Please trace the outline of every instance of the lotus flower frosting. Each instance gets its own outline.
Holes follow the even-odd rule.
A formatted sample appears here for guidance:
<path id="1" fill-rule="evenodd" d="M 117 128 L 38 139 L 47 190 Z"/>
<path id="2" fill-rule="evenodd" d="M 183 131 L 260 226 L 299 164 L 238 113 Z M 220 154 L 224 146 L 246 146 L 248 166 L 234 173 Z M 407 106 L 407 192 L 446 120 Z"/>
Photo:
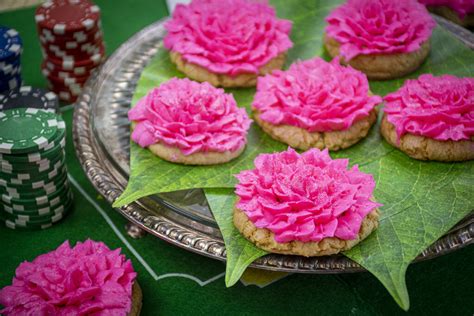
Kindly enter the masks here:
<path id="1" fill-rule="evenodd" d="M 253 108 L 258 111 L 261 119 L 275 125 L 285 124 L 302 128 L 312 132 L 322 132 L 347 129 L 356 121 L 368 116 L 370 111 L 383 100 L 378 96 L 369 96 L 369 84 L 366 75 L 352 68 L 340 65 L 337 59 L 329 63 L 319 58 L 314 58 L 309 60 L 292 64 L 288 71 L 278 70 L 269 75 L 258 78 L 256 95 L 252 104 Z"/>
<path id="2" fill-rule="evenodd" d="M 371 201 L 375 184 L 373 177 L 359 171 L 357 166 L 348 169 L 348 159 L 331 159 L 327 150 L 312 149 L 303 153 L 299 154 L 291 148 L 284 152 L 272 154 L 261 154 L 255 160 L 255 170 L 242 171 L 237 177 L 239 181 L 236 187 L 236 193 L 239 198 L 237 208 L 245 212 L 256 227 L 268 229 L 274 233 L 275 240 L 281 243 L 293 241 L 316 242 L 328 237 L 335 237 L 346 240 L 355 239 L 359 232 L 363 218 L 381 204 Z"/>
<path id="3" fill-rule="evenodd" d="M 88 240 L 83 243 L 78 243 L 72 249 L 67 241 L 55 250 L 49 253 L 41 255 L 31 262 L 22 262 L 16 270 L 16 275 L 13 279 L 13 284 L 0 290 L 0 304 L 5 307 L 0 314 L 5 315 L 110 315 L 127 315 L 131 308 L 132 286 L 136 276 L 130 261 L 120 254 L 120 249 L 110 250 L 104 243 Z"/>
<path id="4" fill-rule="evenodd" d="M 169 146 L 178 147 L 185 156 L 198 152 L 216 152 L 235 151 L 241 149 L 246 143 L 246 136 L 251 122 L 244 108 L 238 108 L 233 96 L 225 93 L 223 89 L 216 88 L 206 82 L 202 83 L 195 82 L 188 79 L 178 79 L 174 78 L 169 81 L 150 91 L 146 96 L 139 100 L 136 106 L 129 111 L 128 115 L 130 120 L 136 121 L 136 125 L 132 134 L 132 139 L 142 147 L 146 147 L 156 143 L 163 143 Z"/>
<path id="5" fill-rule="evenodd" d="M 452 140 L 452 141 L 469 140 L 474 136 L 474 78 L 460 78 L 450 75 L 436 77 L 430 74 L 425 74 L 414 80 L 407 80 L 399 90 L 385 97 L 386 104 L 384 110 L 387 115 L 387 120 L 395 126 L 398 139 L 407 133 L 443 141 Z"/>
<path id="6" fill-rule="evenodd" d="M 428 6 L 445 6 L 450 8 L 456 12 L 460 18 L 464 18 L 466 15 L 474 12 L 474 0 L 419 0 L 419 2 Z"/>
<path id="7" fill-rule="evenodd" d="M 234 0 L 194 0 L 188 5 L 177 5 L 170 21 L 165 26 L 168 32 L 164 40 L 164 46 L 169 50 L 180 53 L 184 60 L 203 67 L 214 73 L 230 75 L 236 75 L 242 73 L 258 73 L 259 68 L 263 66 L 278 55 L 288 50 L 292 45 L 289 35 L 291 28 L 291 22 L 287 20 L 277 19 L 274 9 L 264 1 Z"/>
<path id="8" fill-rule="evenodd" d="M 340 54 L 348 61 L 359 55 L 405 53 L 412 52 L 419 49 L 423 43 L 430 38 L 435 22 L 424 6 L 420 4 L 415 0 L 348 0 L 346 3 L 333 10 L 326 19 L 327 23 L 326 32 L 328 36 L 336 40 L 340 45 Z"/>

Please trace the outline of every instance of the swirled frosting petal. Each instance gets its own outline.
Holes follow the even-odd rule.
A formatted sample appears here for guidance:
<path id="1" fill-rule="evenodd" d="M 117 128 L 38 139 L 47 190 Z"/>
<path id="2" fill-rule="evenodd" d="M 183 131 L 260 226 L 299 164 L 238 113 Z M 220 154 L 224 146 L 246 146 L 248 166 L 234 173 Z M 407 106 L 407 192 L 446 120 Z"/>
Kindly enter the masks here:
<path id="1" fill-rule="evenodd" d="M 144 148 L 156 143 L 160 143 L 179 148 L 184 155 L 188 155 L 198 152 L 216 152 L 237 151 L 246 145 L 246 135 L 251 123 L 244 108 L 238 108 L 232 94 L 226 94 L 223 89 L 216 88 L 206 82 L 202 83 L 195 82 L 188 79 L 180 79 L 174 78 L 152 90 L 144 97 L 129 111 L 128 116 L 131 121 L 135 121 L 136 125 L 132 133 L 132 140 Z"/>
<path id="2" fill-rule="evenodd" d="M 425 74 L 414 80 L 407 80 L 399 90 L 388 95 L 384 98 L 386 102 L 384 111 L 387 115 L 387 120 L 395 126 L 398 139 L 407 133 L 443 141 L 452 140 L 452 141 L 469 140 L 474 136 L 474 78 L 460 78 L 450 75 L 436 77 L 430 74 Z"/>
<path id="3" fill-rule="evenodd" d="M 419 2 L 428 6 L 445 6 L 450 8 L 456 12 L 461 19 L 465 17 L 468 14 L 474 13 L 474 1 L 472 0 L 419 0 Z"/>
<path id="4" fill-rule="evenodd" d="M 369 96 L 369 84 L 366 75 L 350 67 L 340 65 L 337 58 L 331 62 L 327 62 L 318 57 L 308 60 L 294 63 L 287 71 L 275 71 L 271 74 L 258 78 L 257 87 L 257 92 L 252 103 L 253 109 L 258 111 L 261 119 L 275 125 L 285 124 L 302 128 L 312 132 L 323 132 L 348 129 L 356 121 L 368 116 L 375 106 L 381 102 L 382 98 L 378 96 Z"/>
<path id="5" fill-rule="evenodd" d="M 5 307 L 0 313 L 4 315 L 102 315 L 127 315 L 131 308 L 132 286 L 136 276 L 130 261 L 120 254 L 120 249 L 110 250 L 104 243 L 88 240 L 83 243 L 78 243 L 72 249 L 67 241 L 53 251 L 39 256 L 31 262 L 22 262 L 16 270 L 16 274 L 11 285 L 0 290 L 0 304 Z"/>
<path id="6" fill-rule="evenodd" d="M 415 0 L 350 0 L 333 10 L 326 19 L 327 23 L 326 30 L 327 35 L 337 41 L 340 45 L 340 54 L 348 61 L 359 55 L 405 53 L 412 52 L 419 49 L 422 43 L 430 38 L 435 22 L 424 6 L 420 4 Z"/>
<path id="7" fill-rule="evenodd" d="M 275 240 L 281 243 L 293 241 L 316 242 L 328 237 L 335 237 L 346 240 L 356 239 L 365 216 L 381 204 L 371 201 L 375 186 L 375 182 L 372 176 L 359 171 L 357 166 L 348 169 L 348 159 L 331 159 L 327 150 L 312 149 L 300 154 L 290 148 L 286 152 L 271 154 L 261 154 L 255 160 L 255 169 L 244 171 L 237 175 L 238 182 L 235 192 L 239 199 L 237 206 L 240 210 L 244 211 L 256 227 L 270 229 L 275 235 Z"/>
<path id="8" fill-rule="evenodd" d="M 291 28 L 291 21 L 276 18 L 275 10 L 264 1 L 234 0 L 194 0 L 188 5 L 177 4 L 172 19 L 164 25 L 168 32 L 164 40 L 164 46 L 169 50 L 180 53 L 184 60 L 203 67 L 214 73 L 223 74 L 234 76 L 243 73 L 258 73 L 259 69 L 278 55 L 287 51 L 292 45 L 289 35 Z"/>

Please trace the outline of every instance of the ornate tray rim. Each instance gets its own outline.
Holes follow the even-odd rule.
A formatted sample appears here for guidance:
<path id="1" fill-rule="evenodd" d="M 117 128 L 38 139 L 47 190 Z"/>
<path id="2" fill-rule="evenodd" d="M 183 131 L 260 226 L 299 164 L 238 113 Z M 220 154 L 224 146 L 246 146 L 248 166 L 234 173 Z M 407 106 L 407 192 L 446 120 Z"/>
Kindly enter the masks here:
<path id="1" fill-rule="evenodd" d="M 114 64 L 129 52 L 135 48 L 146 35 L 161 28 L 165 19 L 156 22 L 138 32 L 118 48 L 115 52 L 87 83 L 76 103 L 73 118 L 73 138 L 76 154 L 88 178 L 97 191 L 110 203 L 120 196 L 124 189 L 110 159 L 95 139 L 91 118 L 91 109 L 96 95 L 100 93 L 101 85 L 110 75 Z M 146 208 L 148 198 L 144 198 L 116 210 L 130 222 L 147 232 L 174 245 L 195 253 L 223 261 L 227 260 L 223 239 L 211 237 L 203 232 L 182 226 L 168 217 L 150 213 Z M 315 273 L 324 274 L 357 272 L 366 271 L 363 267 L 342 255 L 306 258 L 305 257 L 270 254 L 252 262 L 251 267 L 275 271 L 305 273 Z M 472 213 L 449 232 L 420 254 L 414 261 L 425 260 L 440 256 L 474 243 L 474 214 Z M 437 21 L 470 47 L 474 49 L 474 40 L 468 38 L 473 36 L 468 31 L 442 18 L 436 17 Z M 166 207 L 162 205 L 160 209 L 165 211 Z"/>

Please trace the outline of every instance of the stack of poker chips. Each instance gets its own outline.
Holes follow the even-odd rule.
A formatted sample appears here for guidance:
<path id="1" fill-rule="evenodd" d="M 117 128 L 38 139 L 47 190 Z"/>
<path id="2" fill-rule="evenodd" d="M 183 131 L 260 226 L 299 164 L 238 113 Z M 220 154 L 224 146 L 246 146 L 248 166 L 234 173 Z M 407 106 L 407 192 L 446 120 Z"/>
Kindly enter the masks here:
<path id="1" fill-rule="evenodd" d="M 0 221 L 10 228 L 22 230 L 46 229 L 66 216 L 71 208 L 73 197 L 68 182 L 65 160 L 65 124 L 61 117 L 55 113 L 35 108 L 16 108 L 0 112 L 0 193 L 1 197 L 0 210 Z"/>
<path id="2" fill-rule="evenodd" d="M 54 0 L 45 2 L 36 9 L 35 17 L 44 59 L 41 69 L 48 81 L 48 87 L 58 95 L 61 100 L 68 102 L 74 102 L 81 91 L 83 86 L 95 68 L 104 60 L 105 52 L 101 28 L 99 7 L 87 0 Z"/>
<path id="3" fill-rule="evenodd" d="M 21 68 L 20 59 L 22 51 L 22 42 L 17 31 L 8 27 L 0 26 L 0 94 L 4 93 L 7 91 L 16 89 L 20 87 L 22 82 L 21 75 Z"/>
<path id="4" fill-rule="evenodd" d="M 55 113 L 59 113 L 59 102 L 57 97 L 55 93 L 50 91 L 45 90 L 40 88 L 36 88 L 29 86 L 23 86 L 16 90 L 11 90 L 4 95 L 0 95 L 0 111 L 17 108 L 27 107 L 40 109 L 51 112 Z"/>

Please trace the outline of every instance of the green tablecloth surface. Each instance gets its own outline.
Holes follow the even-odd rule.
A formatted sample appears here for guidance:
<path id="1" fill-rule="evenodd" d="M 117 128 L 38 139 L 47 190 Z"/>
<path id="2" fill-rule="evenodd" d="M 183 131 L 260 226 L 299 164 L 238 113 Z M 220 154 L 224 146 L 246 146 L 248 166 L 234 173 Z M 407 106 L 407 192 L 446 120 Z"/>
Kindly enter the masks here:
<path id="1" fill-rule="evenodd" d="M 150 235 L 135 240 L 127 236 L 124 229 L 126 220 L 105 202 L 88 181 L 75 155 L 72 140 L 71 122 L 73 110 L 69 109 L 62 113 L 68 125 L 67 154 L 67 164 L 75 195 L 75 207 L 73 213 L 58 225 L 44 231 L 20 232 L 0 227 L 0 287 L 10 284 L 16 268 L 21 261 L 33 259 L 40 254 L 54 249 L 67 239 L 73 243 L 89 238 L 102 241 L 112 248 L 120 247 L 131 260 L 138 273 L 138 279 L 144 294 L 142 315 L 252 314 L 265 315 L 295 314 L 336 315 L 401 315 L 405 314 L 395 303 L 381 284 L 369 273 L 326 275 L 292 274 L 263 287 L 240 283 L 231 288 L 225 288 L 223 275 L 225 268 L 224 263 L 191 253 L 168 244 Z M 466 248 L 436 259 L 414 264 L 408 269 L 407 280 L 411 301 L 410 315 L 474 315 L 474 246 Z M 95 2 L 100 6 L 107 50 L 109 55 L 122 43 L 142 28 L 167 15 L 165 1 L 139 0 L 99 0 Z M 46 82 L 40 71 L 41 53 L 34 18 L 34 7 L 15 11 L 0 13 L 0 24 L 12 27 L 19 31 L 24 42 L 22 65 L 25 84 L 45 88 Z M 263 273 L 261 278 L 269 276 Z"/>

